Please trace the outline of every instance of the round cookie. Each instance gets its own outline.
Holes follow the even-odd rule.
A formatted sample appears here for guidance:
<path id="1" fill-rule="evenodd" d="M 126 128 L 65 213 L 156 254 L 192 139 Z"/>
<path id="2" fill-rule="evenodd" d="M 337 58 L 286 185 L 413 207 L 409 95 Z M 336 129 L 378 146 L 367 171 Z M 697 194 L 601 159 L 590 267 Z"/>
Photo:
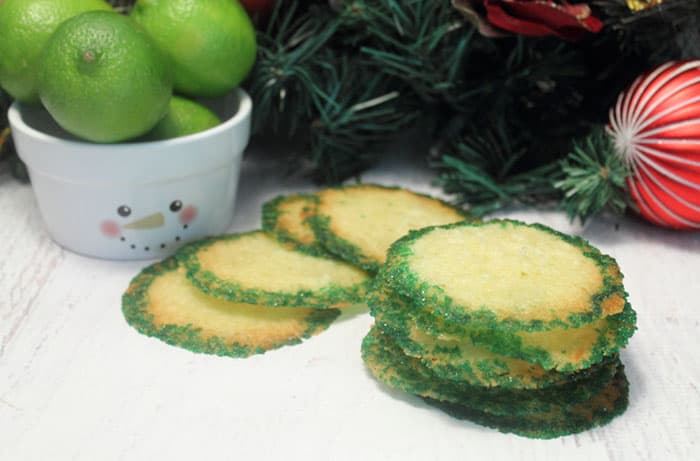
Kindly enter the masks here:
<path id="1" fill-rule="evenodd" d="M 341 314 L 338 309 L 328 309 L 269 307 L 229 302 L 208 296 L 190 284 L 176 259 L 172 257 L 146 268 L 133 279 L 122 299 L 122 309 L 127 322 L 142 334 L 155 337 L 169 344 L 196 352 L 235 357 L 247 357 L 287 345 L 299 343 L 304 339 L 323 331 Z"/>
<path id="2" fill-rule="evenodd" d="M 592 397 L 605 387 L 615 374 L 620 364 L 618 357 L 614 357 L 588 374 L 559 386 L 533 390 L 526 390 L 495 388 L 488 388 L 442 379 L 436 376 L 418 359 L 405 355 L 399 346 L 385 333 L 376 324 L 362 341 L 362 358 L 374 377 L 391 387 L 419 396 L 468 406 L 494 415 L 528 415 L 551 412 L 556 409 L 569 408 Z"/>
<path id="3" fill-rule="evenodd" d="M 602 361 L 607 357 L 616 353 L 625 346 L 635 330 L 636 314 L 627 302 L 622 313 L 609 316 L 577 328 L 558 328 L 542 331 L 516 331 L 474 328 L 468 325 L 447 322 L 435 315 L 429 307 L 419 308 L 409 300 L 393 293 L 386 283 L 382 283 L 383 271 L 379 271 L 368 297 L 372 312 L 381 311 L 396 318 L 392 323 L 395 329 L 400 327 L 403 335 L 425 338 L 432 347 L 459 350 L 463 347 L 468 350 L 474 346 L 485 349 L 492 353 L 537 364 L 548 370 L 569 373 L 584 369 Z"/>
<path id="4" fill-rule="evenodd" d="M 176 256 L 186 269 L 188 277 L 194 285 L 209 295 L 230 301 L 269 306 L 282 306 L 287 307 L 300 306 L 320 308 L 345 307 L 362 302 L 370 278 L 365 272 L 345 262 L 311 255 L 292 250 L 263 231 L 253 231 L 248 233 L 228 235 L 200 241 L 182 247 Z"/>
<path id="5" fill-rule="evenodd" d="M 390 278 L 392 290 L 422 307 L 428 307 L 447 323 L 468 324 L 475 328 L 538 331 L 560 328 L 575 328 L 624 311 L 626 293 L 622 287 L 620 271 L 614 259 L 601 253 L 581 238 L 566 235 L 539 224 L 527 224 L 510 220 L 495 220 L 482 223 L 464 223 L 421 229 L 402 238 L 392 245 L 387 258 L 385 279 Z"/>
<path id="6" fill-rule="evenodd" d="M 608 382 L 606 386 L 586 400 L 575 405 L 561 408 L 555 406 L 547 413 L 527 415 L 498 415 L 483 411 L 463 404 L 440 401 L 428 398 L 423 398 L 427 403 L 444 411 L 455 418 L 468 420 L 484 426 L 491 427 L 505 433 L 511 433 L 525 437 L 540 439 L 549 439 L 579 433 L 596 427 L 605 425 L 625 411 L 629 403 L 628 396 L 629 384 L 624 372 L 624 367 L 620 364 L 614 377 Z"/>
<path id="7" fill-rule="evenodd" d="M 464 212 L 440 200 L 404 189 L 367 184 L 349 186 L 327 189 L 317 192 L 318 202 L 315 215 L 311 220 L 315 232 L 324 247 L 341 258 L 370 272 L 376 272 L 386 259 L 386 252 L 394 241 L 414 229 L 463 221 L 466 217 Z"/>

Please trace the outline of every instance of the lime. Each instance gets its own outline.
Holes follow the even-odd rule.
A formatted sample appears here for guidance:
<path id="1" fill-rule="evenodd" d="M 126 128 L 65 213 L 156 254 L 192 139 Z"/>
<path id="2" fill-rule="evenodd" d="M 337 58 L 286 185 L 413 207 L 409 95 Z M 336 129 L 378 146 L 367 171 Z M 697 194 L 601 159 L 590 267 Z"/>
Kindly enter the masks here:
<path id="1" fill-rule="evenodd" d="M 6 0 L 0 1 L 0 61 L 0 85 L 18 101 L 39 103 L 39 99 L 36 81 L 38 59 L 48 38 L 63 21 L 83 12 L 94 10 L 111 10 L 111 6 L 102 0 Z"/>
<path id="2" fill-rule="evenodd" d="M 184 98 L 174 96 L 170 101 L 168 112 L 164 118 L 146 135 L 145 140 L 160 140 L 169 139 L 192 134 L 203 131 L 218 125 L 221 122 L 217 115 L 212 112 L 207 108 L 197 103 Z"/>
<path id="3" fill-rule="evenodd" d="M 76 136 L 95 142 L 117 142 L 138 136 L 152 129 L 166 113 L 172 92 L 171 76 L 168 61 L 148 35 L 137 24 L 127 17 L 114 12 L 87 12 L 63 22 L 49 40 L 41 57 L 39 84 L 41 101 L 59 125 Z"/>
<path id="4" fill-rule="evenodd" d="M 138 0 L 130 15 L 144 27 L 156 41 L 163 51 L 169 55 L 174 65 L 174 88 L 178 92 L 192 96 L 219 96 L 226 93 L 238 85 L 247 75 L 254 64 L 256 53 L 255 30 L 247 13 L 237 0 Z"/>

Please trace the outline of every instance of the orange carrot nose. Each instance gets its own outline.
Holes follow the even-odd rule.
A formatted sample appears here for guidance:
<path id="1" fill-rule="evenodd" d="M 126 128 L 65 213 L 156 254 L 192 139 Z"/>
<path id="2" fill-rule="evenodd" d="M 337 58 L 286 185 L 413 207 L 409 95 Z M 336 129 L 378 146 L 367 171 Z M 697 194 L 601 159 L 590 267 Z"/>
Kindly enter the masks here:
<path id="1" fill-rule="evenodd" d="M 128 229 L 150 229 L 159 227 L 163 226 L 164 222 L 164 217 L 162 213 L 158 212 L 123 226 L 123 228 Z"/>

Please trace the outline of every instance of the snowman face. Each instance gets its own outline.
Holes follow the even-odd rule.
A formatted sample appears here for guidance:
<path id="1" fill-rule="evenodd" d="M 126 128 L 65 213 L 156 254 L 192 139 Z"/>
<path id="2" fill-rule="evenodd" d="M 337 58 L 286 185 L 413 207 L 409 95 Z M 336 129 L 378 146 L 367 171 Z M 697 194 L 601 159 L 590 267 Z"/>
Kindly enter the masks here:
<path id="1" fill-rule="evenodd" d="M 105 238 L 122 242 L 128 248 L 136 252 L 160 252 L 179 245 L 181 241 L 187 239 L 190 227 L 197 217 L 198 211 L 194 205 L 184 203 L 178 198 L 169 203 L 165 203 L 160 210 L 143 210 L 129 204 L 124 204 L 117 206 L 111 217 L 104 220 L 100 223 L 100 231 Z"/>

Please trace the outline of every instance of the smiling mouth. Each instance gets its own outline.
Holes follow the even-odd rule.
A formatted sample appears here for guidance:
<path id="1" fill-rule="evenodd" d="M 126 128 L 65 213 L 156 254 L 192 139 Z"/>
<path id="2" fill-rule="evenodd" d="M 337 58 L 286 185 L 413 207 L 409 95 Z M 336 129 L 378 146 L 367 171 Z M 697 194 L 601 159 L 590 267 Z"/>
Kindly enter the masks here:
<path id="1" fill-rule="evenodd" d="M 122 228 L 137 229 L 141 229 L 139 230 L 154 228 L 163 226 L 163 216 L 160 212 L 126 225 Z M 133 251 L 141 248 L 145 251 L 148 252 L 157 248 L 164 249 L 172 245 L 179 245 L 182 239 L 178 232 L 172 241 L 165 241 L 152 245 L 146 245 L 142 247 L 133 242 L 123 235 L 120 237 L 120 241 L 126 243 Z M 181 230 L 186 232 L 189 227 L 189 224 L 183 224 Z"/>
<path id="2" fill-rule="evenodd" d="M 144 229 L 151 229 L 161 227 L 164 225 L 164 217 L 162 213 L 158 212 L 128 224 L 123 226 L 123 228 L 132 230 L 133 229 L 139 230 Z"/>

